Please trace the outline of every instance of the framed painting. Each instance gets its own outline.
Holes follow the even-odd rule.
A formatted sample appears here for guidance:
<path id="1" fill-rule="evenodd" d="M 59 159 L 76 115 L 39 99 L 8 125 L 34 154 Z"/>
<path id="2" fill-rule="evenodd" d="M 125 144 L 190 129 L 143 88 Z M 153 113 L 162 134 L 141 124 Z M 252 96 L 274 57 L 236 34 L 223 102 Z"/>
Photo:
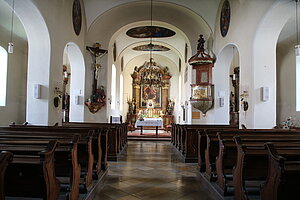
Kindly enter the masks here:
<path id="1" fill-rule="evenodd" d="M 209 87 L 207 86 L 195 85 L 193 86 L 192 87 L 192 98 L 195 99 L 199 99 L 208 98 L 210 96 Z"/>
<path id="2" fill-rule="evenodd" d="M 147 107 L 147 104 L 149 100 L 152 100 L 153 103 L 155 108 L 161 108 L 161 92 L 161 87 L 159 87 L 152 85 L 153 86 L 147 85 L 141 85 L 141 92 L 140 99 L 141 97 L 140 104 L 141 104 L 140 107 Z"/>

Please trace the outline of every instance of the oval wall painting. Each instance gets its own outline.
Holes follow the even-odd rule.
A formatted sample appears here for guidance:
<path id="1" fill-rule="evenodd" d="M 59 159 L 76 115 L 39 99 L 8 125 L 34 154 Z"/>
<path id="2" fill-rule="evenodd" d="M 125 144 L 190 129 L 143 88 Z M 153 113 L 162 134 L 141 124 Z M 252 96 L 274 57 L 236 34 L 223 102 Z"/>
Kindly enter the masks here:
<path id="1" fill-rule="evenodd" d="M 224 38 L 226 36 L 229 29 L 230 21 L 230 5 L 228 0 L 225 0 L 222 7 L 220 18 L 220 28 L 221 34 Z"/>
<path id="2" fill-rule="evenodd" d="M 81 30 L 82 19 L 82 15 L 81 10 L 80 0 L 74 0 L 73 3 L 72 15 L 73 27 L 76 34 L 77 35 L 79 35 Z"/>

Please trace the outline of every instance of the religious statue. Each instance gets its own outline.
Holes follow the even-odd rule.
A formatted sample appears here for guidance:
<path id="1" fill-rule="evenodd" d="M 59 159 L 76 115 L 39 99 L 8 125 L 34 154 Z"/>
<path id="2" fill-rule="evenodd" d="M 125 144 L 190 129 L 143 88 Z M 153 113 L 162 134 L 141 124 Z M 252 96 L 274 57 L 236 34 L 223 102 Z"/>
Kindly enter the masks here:
<path id="1" fill-rule="evenodd" d="M 133 114 L 136 114 L 136 101 L 134 97 L 132 100 L 132 108 Z"/>
<path id="2" fill-rule="evenodd" d="M 235 104 L 235 96 L 233 92 L 231 90 L 230 97 L 230 112 L 234 112 Z"/>
<path id="3" fill-rule="evenodd" d="M 104 90 L 104 86 L 102 85 L 103 86 L 99 86 L 101 87 L 97 89 L 95 94 L 93 95 L 92 96 L 92 102 L 95 103 L 105 103 L 106 95 Z"/>
<path id="4" fill-rule="evenodd" d="M 133 104 L 131 99 L 129 99 L 127 100 L 128 108 L 128 114 L 133 114 Z"/>
<path id="5" fill-rule="evenodd" d="M 149 118 L 153 117 L 154 104 L 151 98 L 150 100 L 148 100 L 146 112 L 148 118 L 149 116 Z"/>
<path id="6" fill-rule="evenodd" d="M 175 102 L 174 100 L 169 99 L 167 108 L 166 109 L 166 115 L 172 115 L 173 113 Z"/>
<path id="7" fill-rule="evenodd" d="M 197 50 L 198 52 L 202 52 L 206 49 L 204 49 L 204 45 L 205 41 L 202 34 L 200 34 L 199 37 L 198 41 Z"/>
<path id="8" fill-rule="evenodd" d="M 139 121 L 143 121 L 144 119 L 143 115 L 143 111 L 141 109 L 138 114 L 138 119 Z"/>
<path id="9" fill-rule="evenodd" d="M 100 63 L 100 59 L 107 53 L 107 50 L 101 49 L 100 50 L 101 45 L 98 43 L 96 43 L 92 46 L 94 47 L 88 47 L 87 45 L 86 49 L 91 53 L 94 63 L 94 69 L 95 75 L 94 73 L 95 79 L 98 79 L 98 72 L 101 67 Z"/>

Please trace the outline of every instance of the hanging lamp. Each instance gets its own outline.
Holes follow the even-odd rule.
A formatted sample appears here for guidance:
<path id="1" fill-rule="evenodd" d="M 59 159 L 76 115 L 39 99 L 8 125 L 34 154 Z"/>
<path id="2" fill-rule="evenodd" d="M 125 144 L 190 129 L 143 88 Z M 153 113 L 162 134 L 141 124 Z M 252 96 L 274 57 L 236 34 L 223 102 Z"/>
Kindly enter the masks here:
<path id="1" fill-rule="evenodd" d="M 10 38 L 10 42 L 8 44 L 8 53 L 12 54 L 13 52 L 14 44 L 12 39 L 13 37 L 13 32 L 14 16 L 14 0 L 12 0 L 12 7 L 11 22 L 11 29 Z"/>

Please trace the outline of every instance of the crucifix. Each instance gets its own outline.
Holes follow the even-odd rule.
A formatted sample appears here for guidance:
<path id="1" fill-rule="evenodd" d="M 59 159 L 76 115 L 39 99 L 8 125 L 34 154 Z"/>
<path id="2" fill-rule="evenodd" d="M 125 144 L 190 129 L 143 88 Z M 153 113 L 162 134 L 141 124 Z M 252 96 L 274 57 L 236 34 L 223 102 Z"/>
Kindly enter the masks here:
<path id="1" fill-rule="evenodd" d="M 97 89 L 97 82 L 99 74 L 99 71 L 101 67 L 100 63 L 100 59 L 106 54 L 107 54 L 108 51 L 100 48 L 102 46 L 98 43 L 96 43 L 91 47 L 87 46 L 86 48 L 90 53 L 92 57 L 93 61 L 93 89 L 92 93 L 95 94 Z"/>

